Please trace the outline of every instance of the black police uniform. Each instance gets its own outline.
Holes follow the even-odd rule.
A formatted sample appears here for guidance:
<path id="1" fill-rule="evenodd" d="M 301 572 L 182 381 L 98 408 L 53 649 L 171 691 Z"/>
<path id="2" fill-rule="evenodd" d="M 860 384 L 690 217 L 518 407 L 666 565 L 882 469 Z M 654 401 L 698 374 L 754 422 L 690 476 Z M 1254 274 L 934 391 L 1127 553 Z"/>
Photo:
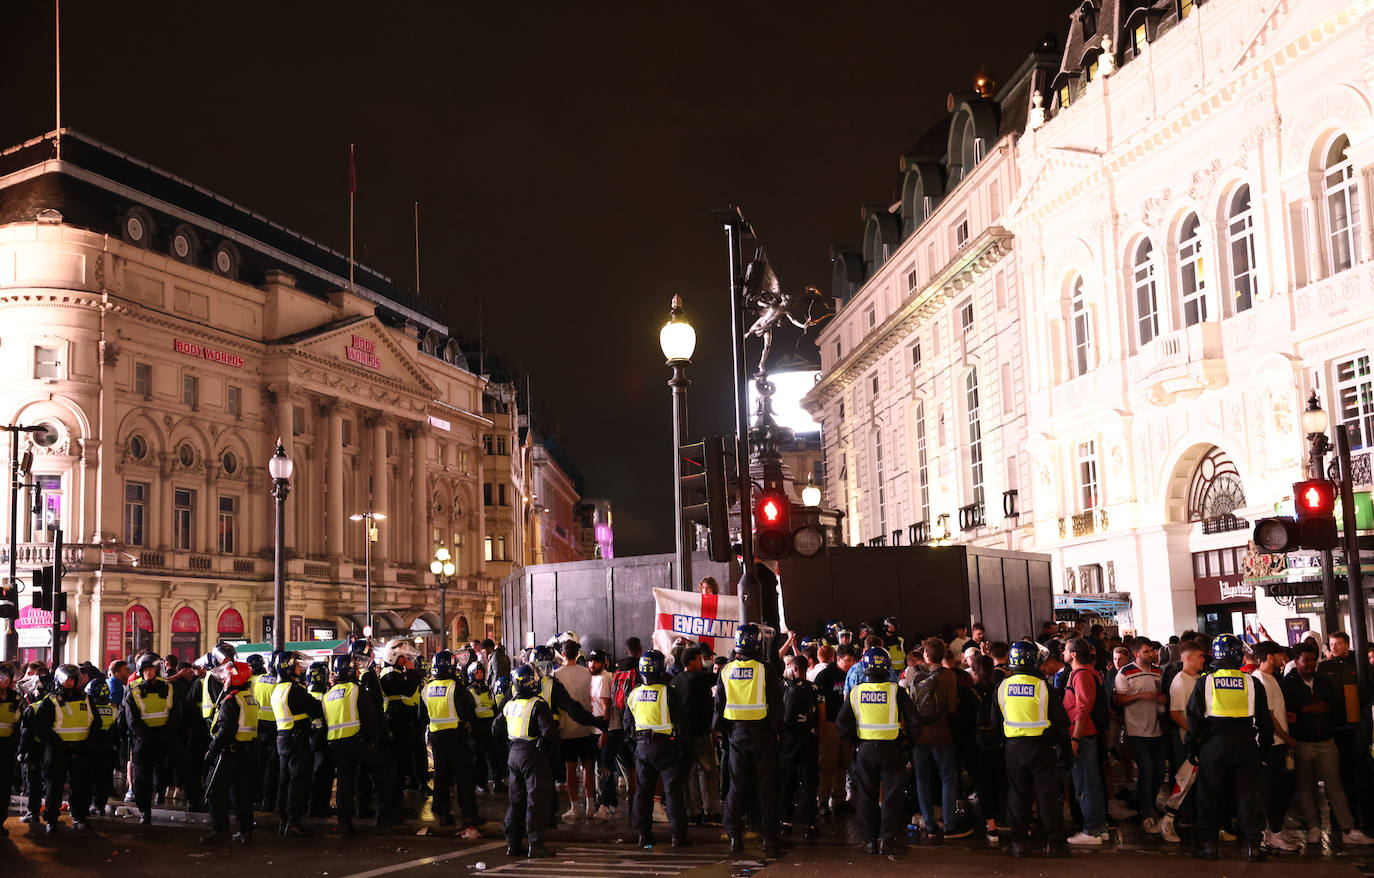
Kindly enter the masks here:
<path id="1" fill-rule="evenodd" d="M 116 756 L 120 748 L 120 739 L 123 734 L 123 726 L 117 705 L 111 703 L 108 697 L 98 700 L 93 696 L 88 696 L 91 712 L 98 719 L 98 725 L 94 726 L 87 744 L 87 758 L 90 766 L 91 788 L 91 810 L 97 814 L 103 814 L 107 803 L 113 794 L 113 778 Z M 0 775 L 0 789 L 8 789 L 3 784 L 3 775 Z"/>
<path id="2" fill-rule="evenodd" d="M 335 769 L 330 751 L 327 745 L 327 734 L 323 717 L 312 720 L 310 739 L 311 761 L 311 788 L 308 815 L 314 817 L 324 817 L 333 816 L 334 810 L 330 804 L 335 778 Z M 329 687 L 327 683 L 321 684 L 312 683 L 309 687 L 309 692 L 316 700 L 321 702 Z"/>
<path id="3" fill-rule="evenodd" d="M 217 834 L 229 828 L 231 797 L 237 824 L 236 838 L 247 843 L 254 827 L 254 802 L 256 786 L 260 778 L 257 740 L 237 741 L 241 708 L 235 693 L 243 690 L 249 700 L 253 697 L 249 686 L 241 690 L 229 690 L 223 693 L 214 716 L 210 740 L 205 758 L 206 773 L 211 773 L 211 785 L 207 791 L 212 827 Z"/>
<path id="4" fill-rule="evenodd" d="M 419 727 L 418 701 L 421 678 L 416 670 L 388 667 L 380 675 L 380 683 L 385 705 L 385 719 L 391 738 L 392 755 L 397 768 L 398 780 L 394 803 L 400 805 L 400 789 L 415 789 L 424 786 L 425 777 L 416 777 L 416 731 Z"/>
<path id="5" fill-rule="evenodd" d="M 45 792 L 42 818 L 51 828 L 59 823 L 64 787 L 70 779 L 71 791 L 69 802 L 70 814 L 74 823 L 84 823 L 88 816 L 91 784 L 86 745 L 89 737 L 79 742 L 62 741 L 54 727 L 59 704 L 67 701 L 81 705 L 88 719 L 87 736 L 99 725 L 99 719 L 90 713 L 89 703 L 83 691 L 75 690 L 59 690 L 33 706 L 33 723 L 35 740 L 42 742 L 44 747 L 42 766 Z"/>
<path id="6" fill-rule="evenodd" d="M 427 697 L 435 683 L 453 682 L 453 701 L 457 723 L 449 728 L 434 728 L 426 702 L 422 699 L 420 721 L 430 726 L 428 733 L 434 773 L 432 811 L 441 825 L 453 825 L 450 789 L 456 787 L 459 808 L 463 813 L 465 827 L 478 825 L 478 811 L 472 772 L 473 761 L 469 730 L 477 720 L 473 698 L 456 674 L 450 678 L 428 684 L 424 691 Z M 431 694 L 442 694 L 441 686 Z"/>
<path id="7" fill-rule="evenodd" d="M 319 702 L 297 680 L 290 680 L 285 703 L 291 716 L 305 718 L 292 721 L 291 728 L 283 728 L 283 719 L 279 714 L 275 719 L 277 724 L 278 786 L 277 809 L 283 825 L 279 832 L 302 833 L 300 822 L 304 815 L 309 800 L 312 763 L 310 745 L 313 719 L 323 719 L 323 711 Z M 274 713 L 280 709 L 281 702 L 274 698 Z"/>
<path id="8" fill-rule="evenodd" d="M 12 684 L 4 693 L 0 693 L 0 795 L 9 796 L 13 788 L 14 773 L 18 758 L 18 750 L 24 706 Z M 0 838 L 8 834 L 4 826 L 8 811 L 7 807 L 0 810 Z"/>
<path id="9" fill-rule="evenodd" d="M 504 712 L 497 714 L 493 723 L 494 733 L 509 740 L 508 761 L 509 806 L 504 824 L 505 837 L 509 847 L 517 846 L 527 839 L 531 849 L 541 845 L 549 814 L 555 806 L 549 752 L 557 753 L 560 737 L 560 727 L 546 703 L 537 696 L 528 723 L 528 737 L 510 736 Z"/>
<path id="10" fill-rule="evenodd" d="M 1265 816 L 1263 802 L 1266 778 L 1262 764 L 1268 748 L 1261 749 L 1259 742 L 1271 742 L 1273 733 L 1273 724 L 1263 684 L 1248 675 L 1244 679 L 1253 689 L 1254 714 L 1243 717 L 1208 716 L 1208 681 L 1216 671 L 1199 678 L 1186 707 L 1189 728 L 1187 747 L 1197 758 L 1197 811 L 1196 832 L 1201 854 L 1215 856 L 1214 848 L 1222 820 L 1234 801 L 1239 807 L 1239 825 L 1249 856 L 1259 859 Z M 1218 660 L 1217 670 L 1234 671 L 1239 667 L 1236 661 Z"/>
<path id="11" fill-rule="evenodd" d="M 341 680 L 336 684 L 355 683 L 358 687 L 357 711 L 358 733 L 329 740 L 328 746 L 337 777 L 336 790 L 336 815 L 343 834 L 349 836 L 355 834 L 353 820 L 358 811 L 358 797 L 362 778 L 368 777 L 365 789 L 369 795 L 375 790 L 379 799 L 377 826 L 395 825 L 401 822 L 392 807 L 395 773 L 393 764 L 379 745 L 387 733 L 378 702 L 362 683 L 351 680 Z M 370 807 L 362 816 L 372 816 Z M 326 711 L 326 728 L 328 732 L 328 711 Z"/>
<path id="12" fill-rule="evenodd" d="M 687 719 L 687 704 L 682 690 L 668 685 L 669 679 L 663 676 L 646 681 L 646 685 L 663 685 L 668 699 L 668 714 L 674 728 L 669 735 L 638 728 L 633 712 L 634 696 L 633 690 L 622 717 L 622 725 L 634 755 L 636 784 L 631 809 L 632 826 L 640 833 L 641 843 L 652 843 L 653 795 L 661 778 L 663 785 L 663 802 L 674 846 L 685 843 L 688 836 L 688 823 L 685 793 L 685 785 L 689 769 L 686 737 L 678 733 Z"/>
<path id="13" fill-rule="evenodd" d="M 764 664 L 766 717 L 758 720 L 728 720 L 723 715 L 726 708 L 726 680 L 722 678 L 716 689 L 713 728 L 725 738 L 730 780 L 724 803 L 723 825 L 728 835 L 737 840 L 742 838 L 742 821 L 750 805 L 748 798 L 752 792 L 756 797 L 760 822 L 758 829 L 769 847 L 775 846 L 779 827 L 777 798 L 779 745 L 783 719 L 782 688 L 780 677 L 762 656 L 736 651 L 735 659 L 757 661 Z"/>
<path id="14" fill-rule="evenodd" d="M 905 790 L 908 774 L 907 766 L 911 739 L 921 726 L 908 692 L 895 684 L 898 715 L 902 728 L 896 739 L 888 740 L 860 740 L 858 732 L 858 720 L 849 697 L 843 700 L 836 719 L 836 731 L 840 738 L 855 742 L 851 770 L 855 786 L 856 817 L 863 835 L 871 850 L 880 837 L 884 842 L 896 839 L 903 828 L 905 817 Z M 885 670 L 865 682 L 888 683 L 888 674 Z"/>
<path id="15" fill-rule="evenodd" d="M 373 705 L 378 725 L 371 739 L 377 749 L 377 759 L 368 759 L 363 765 L 365 770 L 354 772 L 354 782 L 356 793 L 357 815 L 368 819 L 379 812 L 389 815 L 400 796 L 399 768 L 392 755 L 391 735 L 385 719 L 385 700 L 378 671 L 371 667 L 359 674 L 356 681 L 361 688 L 360 699 L 365 698 Z M 379 792 L 379 807 L 374 811 L 373 802 L 374 790 L 382 785 L 382 775 L 386 775 L 387 795 L 382 798 Z"/>
<path id="16" fill-rule="evenodd" d="M 1006 737 L 1005 758 L 1007 781 L 1007 811 L 1013 834 L 1012 854 L 1019 855 L 1019 847 L 1030 831 L 1032 802 L 1037 806 L 1047 846 L 1062 854 L 1066 835 L 1062 805 L 1063 801 L 1060 759 L 1070 752 L 1070 725 L 1060 692 L 1046 681 L 1048 727 L 1040 735 Z M 1024 675 L 1044 680 L 1044 675 L 1036 668 L 1008 667 L 1006 677 Z M 992 709 L 993 721 L 999 731 L 1004 731 L 1004 716 L 994 693 Z"/>
<path id="17" fill-rule="evenodd" d="M 146 826 L 150 825 L 153 800 L 154 774 L 170 760 L 174 763 L 183 757 L 180 743 L 175 733 L 184 704 L 173 696 L 173 690 L 165 679 L 158 677 L 146 682 L 141 678 L 131 679 L 127 685 L 123 709 L 124 722 L 132 738 L 132 761 L 133 765 L 135 802 L 142 816 L 141 822 Z M 165 723 L 159 726 L 151 726 L 146 723 L 135 696 L 136 692 L 140 696 L 165 698 L 169 700 L 168 713 Z"/>
<path id="18" fill-rule="evenodd" d="M 806 679 L 784 680 L 784 711 L 780 772 L 781 780 L 780 819 L 785 826 L 792 824 L 795 815 L 807 829 L 815 826 L 817 818 L 817 793 L 819 781 L 819 720 L 823 699 L 815 685 Z"/>

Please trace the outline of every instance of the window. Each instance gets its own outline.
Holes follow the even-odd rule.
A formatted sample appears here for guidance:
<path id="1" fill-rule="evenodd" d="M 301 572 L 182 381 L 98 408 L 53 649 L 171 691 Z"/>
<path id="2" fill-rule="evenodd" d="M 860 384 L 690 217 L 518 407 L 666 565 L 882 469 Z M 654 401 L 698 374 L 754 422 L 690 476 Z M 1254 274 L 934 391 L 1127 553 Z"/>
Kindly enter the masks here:
<path id="1" fill-rule="evenodd" d="M 147 457 L 148 451 L 148 447 L 146 439 L 140 434 L 135 434 L 130 437 L 128 445 L 128 452 L 131 459 L 138 461 L 142 461 Z"/>
<path id="2" fill-rule="evenodd" d="M 1180 20 L 1186 19 L 1194 10 L 1195 4 L 1195 0 L 1179 0 L 1178 11 L 1178 16 Z"/>
<path id="3" fill-rule="evenodd" d="M 961 308 L 960 315 L 961 328 L 962 332 L 966 334 L 972 331 L 974 327 L 974 309 L 971 300 Z"/>
<path id="4" fill-rule="evenodd" d="M 877 374 L 874 374 L 871 378 L 871 390 L 875 403 L 879 392 L 879 378 Z"/>
<path id="5" fill-rule="evenodd" d="M 1067 108 L 1071 102 L 1070 86 L 1066 83 L 1057 90 L 1059 105 L 1061 109 Z"/>
<path id="6" fill-rule="evenodd" d="M 238 507 L 238 498 L 231 496 L 220 496 L 219 501 L 218 526 L 218 542 L 219 552 L 223 554 L 234 554 L 236 550 L 235 531 L 235 524 Z"/>
<path id="7" fill-rule="evenodd" d="M 921 520 L 929 525 L 930 521 L 930 499 L 928 462 L 924 402 L 918 402 L 916 406 L 915 420 L 918 472 L 919 496 L 921 512 Z"/>
<path id="8" fill-rule="evenodd" d="M 961 249 L 968 243 L 969 237 L 969 223 L 966 215 L 960 218 L 956 223 L 954 229 L 954 237 L 956 249 Z"/>
<path id="9" fill-rule="evenodd" d="M 1190 214 L 1184 221 L 1180 229 L 1178 241 L 1178 257 L 1184 325 L 1191 326 L 1208 320 L 1206 295 L 1204 261 L 1199 219 L 1196 214 Z"/>
<path id="10" fill-rule="evenodd" d="M 182 404 L 195 409 L 198 407 L 198 402 L 199 396 L 198 391 L 199 387 L 198 378 L 194 375 L 183 375 Z"/>
<path id="11" fill-rule="evenodd" d="M 173 518 L 173 539 L 175 549 L 188 551 L 193 549 L 193 531 L 195 496 L 195 491 L 174 489 Z"/>
<path id="12" fill-rule="evenodd" d="M 292 406 L 292 435 L 297 436 L 302 435 L 305 431 L 305 410 L 303 406 Z"/>
<path id="13" fill-rule="evenodd" d="M 1082 34 L 1085 40 L 1096 35 L 1097 29 L 1095 10 L 1090 7 L 1084 7 L 1080 15 L 1080 20 L 1082 28 Z"/>
<path id="14" fill-rule="evenodd" d="M 482 437 L 482 444 L 484 453 L 489 454 L 493 454 L 493 436 L 489 434 L 484 434 Z"/>
<path id="15" fill-rule="evenodd" d="M 887 530 L 887 516 L 883 443 L 881 429 L 873 431 L 874 453 L 874 471 L 873 475 L 877 510 L 876 515 L 878 522 L 878 535 L 884 535 Z"/>
<path id="16" fill-rule="evenodd" d="M 1255 275 L 1256 263 L 1254 230 L 1249 187 L 1242 185 L 1233 195 L 1228 206 L 1227 237 L 1233 296 L 1233 313 L 1240 313 L 1252 307 L 1255 290 Z"/>
<path id="17" fill-rule="evenodd" d="M 876 324 L 876 309 L 870 308 L 866 315 L 867 327 L 870 329 L 874 328 Z"/>
<path id="18" fill-rule="evenodd" d="M 1133 276 L 1137 321 L 1137 336 L 1141 346 L 1148 344 L 1159 335 L 1159 324 L 1156 281 L 1154 271 L 1152 246 L 1150 240 L 1144 239 L 1137 247 L 1134 258 Z"/>
<path id="19" fill-rule="evenodd" d="M 1089 440 L 1079 444 L 1077 449 L 1078 467 L 1079 506 L 1082 511 L 1087 511 L 1097 508 L 1099 503 L 1097 463 L 1095 449 L 1095 441 Z"/>
<path id="20" fill-rule="evenodd" d="M 353 421 L 350 419 L 343 419 L 342 424 L 342 444 L 345 446 L 351 446 L 354 444 L 353 433 Z"/>
<path id="21" fill-rule="evenodd" d="M 1087 82 L 1094 81 L 1097 77 L 1099 66 L 1099 62 L 1097 56 L 1094 56 L 1093 60 L 1089 62 L 1085 70 L 1085 77 Z"/>
<path id="22" fill-rule="evenodd" d="M 194 449 L 187 443 L 183 443 L 177 447 L 177 458 L 179 463 L 185 468 L 191 468 L 196 462 L 196 454 Z"/>
<path id="23" fill-rule="evenodd" d="M 1324 167 L 1324 197 L 1327 215 L 1331 273 L 1336 273 L 1350 268 L 1355 264 L 1360 230 L 1360 211 L 1353 164 L 1347 154 L 1350 145 L 1347 136 L 1341 135 L 1328 150 Z"/>
<path id="24" fill-rule="evenodd" d="M 912 345 L 911 352 L 912 366 L 915 368 L 919 368 L 921 364 L 922 360 L 921 345 L 919 341 Z"/>
<path id="25" fill-rule="evenodd" d="M 483 496 L 484 506 L 489 506 L 493 505 L 493 492 L 491 483 L 484 483 L 483 488 Z"/>
<path id="26" fill-rule="evenodd" d="M 496 454 L 501 455 L 508 455 L 507 442 L 507 437 L 504 435 L 497 435 L 495 438 L 495 446 Z"/>
<path id="27" fill-rule="evenodd" d="M 1075 376 L 1086 375 L 1090 368 L 1091 334 L 1091 315 L 1086 303 L 1082 277 L 1078 276 L 1074 281 L 1071 296 L 1071 315 L 1073 339 L 1073 349 Z"/>
<path id="28" fill-rule="evenodd" d="M 986 141 L 980 137 L 973 138 L 974 156 L 974 160 L 975 164 L 983 159 L 986 154 Z"/>
<path id="29" fill-rule="evenodd" d="M 384 432 L 385 438 L 385 452 L 388 457 L 395 456 L 394 445 L 394 434 L 389 431 Z"/>
<path id="30" fill-rule="evenodd" d="M 1103 585 L 1102 570 L 1101 565 L 1094 564 L 1092 565 L 1084 565 L 1079 568 L 1079 592 L 1085 594 L 1104 594 Z"/>
<path id="31" fill-rule="evenodd" d="M 29 501 L 26 506 L 30 511 L 27 539 L 34 542 L 45 542 L 53 539 L 58 528 L 62 527 L 62 481 L 59 475 L 33 475 L 33 487 L 29 491 Z"/>
<path id="32" fill-rule="evenodd" d="M 242 418 L 242 388 L 235 385 L 228 385 L 227 389 L 226 404 L 226 409 L 229 414 L 236 418 Z"/>
<path id="33" fill-rule="evenodd" d="M 836 363 L 842 358 L 842 346 L 841 342 L 837 341 L 834 344 L 834 356 Z"/>
<path id="34" fill-rule="evenodd" d="M 1374 445 L 1374 383 L 1371 379 L 1370 355 L 1365 354 L 1337 363 L 1335 371 L 1335 384 L 1338 401 L 1339 422 L 1347 427 L 1352 450 Z"/>
<path id="35" fill-rule="evenodd" d="M 838 408 L 838 420 L 843 421 L 845 416 L 845 406 L 843 401 L 840 401 Z"/>
<path id="36" fill-rule="evenodd" d="M 148 484 L 136 482 L 126 482 L 124 510 L 124 543 L 129 546 L 145 546 L 145 536 L 146 506 L 149 488 Z"/>
<path id="37" fill-rule="evenodd" d="M 970 484 L 972 491 L 972 502 L 980 507 L 984 505 L 984 471 L 981 438 L 980 407 L 978 378 L 976 369 L 970 369 L 965 381 L 968 434 L 968 447 L 970 471 Z"/>
<path id="38" fill-rule="evenodd" d="M 498 493 L 498 505 L 503 506 L 508 505 L 507 498 L 507 485 L 503 483 L 497 485 Z"/>
<path id="39" fill-rule="evenodd" d="M 151 398 L 152 390 L 152 369 L 149 363 L 135 363 L 134 370 L 134 393 L 146 399 Z"/>
<path id="40" fill-rule="evenodd" d="M 452 561 L 458 574 L 461 575 L 463 569 L 462 562 L 463 540 L 463 534 L 455 531 L 452 536 L 452 546 L 451 551 L 452 557 Z"/>
<path id="41" fill-rule="evenodd" d="M 237 457 L 233 451 L 226 450 L 221 457 L 221 469 L 227 475 L 233 475 L 239 470 L 239 463 Z"/>
<path id="42" fill-rule="evenodd" d="M 916 269 L 914 267 L 907 269 L 906 278 L 908 292 L 916 290 L 918 286 L 918 278 Z"/>
<path id="43" fill-rule="evenodd" d="M 56 379 L 60 377 L 59 349 L 56 347 L 34 346 L 34 379 Z"/>
<path id="44" fill-rule="evenodd" d="M 1132 33 L 1132 47 L 1134 52 L 1137 56 L 1143 52 L 1148 44 L 1148 34 L 1146 24 L 1142 23 L 1136 27 Z"/>
<path id="45" fill-rule="evenodd" d="M 506 538 L 502 536 L 497 538 L 496 553 L 496 560 L 504 561 L 508 559 L 506 549 Z"/>
<path id="46" fill-rule="evenodd" d="M 490 561 L 494 560 L 494 538 L 488 535 L 485 539 L 485 560 Z"/>
<path id="47" fill-rule="evenodd" d="M 923 196 L 922 201 L 922 216 L 923 220 L 928 218 L 933 210 L 934 200 L 931 196 Z"/>

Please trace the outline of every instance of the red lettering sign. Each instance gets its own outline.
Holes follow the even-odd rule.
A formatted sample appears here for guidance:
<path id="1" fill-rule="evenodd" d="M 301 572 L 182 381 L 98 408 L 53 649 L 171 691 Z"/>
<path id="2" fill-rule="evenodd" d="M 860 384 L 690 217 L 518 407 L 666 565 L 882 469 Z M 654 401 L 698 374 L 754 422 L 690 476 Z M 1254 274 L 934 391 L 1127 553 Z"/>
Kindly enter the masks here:
<path id="1" fill-rule="evenodd" d="M 151 615 L 146 608 L 140 605 L 135 605 L 130 607 L 126 614 L 126 622 L 127 626 L 131 631 L 140 630 L 153 631 L 153 624 Z"/>
<path id="2" fill-rule="evenodd" d="M 375 353 L 375 342 L 353 334 L 351 337 L 351 347 L 358 350 L 368 353 Z"/>
<path id="3" fill-rule="evenodd" d="M 200 629 L 200 622 L 196 611 L 189 607 L 182 607 L 175 612 L 172 621 L 172 633 L 198 633 Z"/>
<path id="4" fill-rule="evenodd" d="M 230 608 L 226 608 L 220 615 L 216 630 L 221 634 L 236 634 L 241 635 L 244 631 L 244 623 L 241 615 L 237 610 Z"/>
<path id="5" fill-rule="evenodd" d="M 189 356 L 205 359 L 223 365 L 239 368 L 244 367 L 244 359 L 240 356 L 217 350 L 212 349 L 193 343 L 174 338 L 174 351 Z"/>
<path id="6" fill-rule="evenodd" d="M 111 663 L 120 658 L 123 644 L 123 615 L 117 612 L 104 614 L 104 641 L 103 658 L 104 666 L 108 668 Z"/>
<path id="7" fill-rule="evenodd" d="M 344 351 L 348 360 L 358 363 L 372 369 L 376 370 L 381 368 L 381 362 L 379 358 L 373 354 L 367 352 L 353 347 L 349 347 Z"/>
<path id="8" fill-rule="evenodd" d="M 18 618 L 15 622 L 15 629 L 50 629 L 52 625 L 52 612 L 30 606 L 20 608 Z M 69 621 L 64 619 L 61 629 L 63 631 L 70 631 Z"/>

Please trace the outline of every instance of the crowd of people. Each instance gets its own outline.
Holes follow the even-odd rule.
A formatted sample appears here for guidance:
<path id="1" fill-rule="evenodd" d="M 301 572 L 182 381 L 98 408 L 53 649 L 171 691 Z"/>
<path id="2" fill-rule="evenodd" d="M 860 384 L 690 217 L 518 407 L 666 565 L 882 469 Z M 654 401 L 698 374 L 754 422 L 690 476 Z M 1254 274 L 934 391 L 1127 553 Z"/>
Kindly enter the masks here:
<path id="1" fill-rule="evenodd" d="M 427 661 L 404 639 L 380 647 L 360 638 L 326 664 L 287 651 L 240 657 L 225 643 L 191 664 L 146 652 L 110 665 L 0 666 L 0 790 L 20 789 L 28 807 L 19 820 L 52 833 L 62 824 L 63 801 L 74 829 L 120 805 L 116 774 L 147 832 L 155 806 L 171 803 L 211 815 L 205 844 L 249 843 L 261 812 L 275 812 L 277 832 L 286 837 L 309 835 L 304 816 L 333 817 L 346 837 L 363 818 L 385 827 L 415 816 L 426 798 L 438 824 L 467 839 L 481 837 L 478 793 L 506 791 L 505 837 L 512 856 L 547 856 L 546 831 L 559 823 L 627 821 L 644 847 L 655 845 L 654 825 L 666 822 L 672 846 L 690 844 L 690 825 L 720 824 L 735 852 L 743 850 L 746 827 L 759 835 L 765 857 L 777 854 L 782 838 L 815 839 L 829 826 L 846 826 L 869 853 L 901 853 L 912 835 L 930 843 L 982 834 L 1017 857 L 1040 845 L 1048 857 L 1112 842 L 1111 825 L 1130 822 L 1167 844 L 1189 843 L 1199 857 L 1216 858 L 1218 841 L 1241 841 L 1250 860 L 1323 842 L 1323 802 L 1333 847 L 1371 844 L 1359 827 L 1374 819 L 1367 708 L 1346 634 L 1308 635 L 1294 647 L 1257 636 L 1182 634 L 1162 644 L 1139 636 L 1122 641 L 1099 626 L 1046 624 L 1037 638 L 992 642 L 981 625 L 958 625 L 908 645 L 895 618 L 876 625 L 830 623 L 810 636 L 742 624 L 728 655 L 682 638 L 665 654 L 629 638 L 620 657 L 582 647 L 572 631 L 511 657 L 490 640 L 438 652 Z"/>

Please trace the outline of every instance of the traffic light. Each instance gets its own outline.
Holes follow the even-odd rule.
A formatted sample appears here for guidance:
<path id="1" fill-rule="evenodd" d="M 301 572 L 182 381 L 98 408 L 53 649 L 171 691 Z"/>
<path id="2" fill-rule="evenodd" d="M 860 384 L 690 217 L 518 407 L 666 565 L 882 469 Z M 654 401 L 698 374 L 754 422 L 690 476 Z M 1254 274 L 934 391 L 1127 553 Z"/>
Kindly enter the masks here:
<path id="1" fill-rule="evenodd" d="M 765 491 L 759 496 L 754 509 L 754 529 L 756 554 L 759 559 L 774 560 L 790 556 L 791 540 L 790 503 L 785 493 L 778 491 Z"/>
<path id="2" fill-rule="evenodd" d="M 17 589 L 7 580 L 0 588 L 0 619 L 14 620 L 18 618 Z"/>
<path id="3" fill-rule="evenodd" d="M 36 608 L 50 611 L 53 607 L 54 568 L 50 566 L 34 569 L 33 574 L 34 595 L 33 606 Z"/>
<path id="4" fill-rule="evenodd" d="M 1313 479 L 1294 484 L 1294 500 L 1299 544 L 1306 549 L 1330 550 L 1338 546 L 1338 537 L 1334 511 L 1336 495 L 1335 484 L 1327 479 Z"/>
<path id="5" fill-rule="evenodd" d="M 729 501 L 723 436 L 715 435 L 706 438 L 701 442 L 679 448 L 683 465 L 682 488 L 684 521 L 693 521 L 706 525 L 708 532 L 708 556 L 712 561 L 721 562 L 731 561 L 729 531 Z"/>

